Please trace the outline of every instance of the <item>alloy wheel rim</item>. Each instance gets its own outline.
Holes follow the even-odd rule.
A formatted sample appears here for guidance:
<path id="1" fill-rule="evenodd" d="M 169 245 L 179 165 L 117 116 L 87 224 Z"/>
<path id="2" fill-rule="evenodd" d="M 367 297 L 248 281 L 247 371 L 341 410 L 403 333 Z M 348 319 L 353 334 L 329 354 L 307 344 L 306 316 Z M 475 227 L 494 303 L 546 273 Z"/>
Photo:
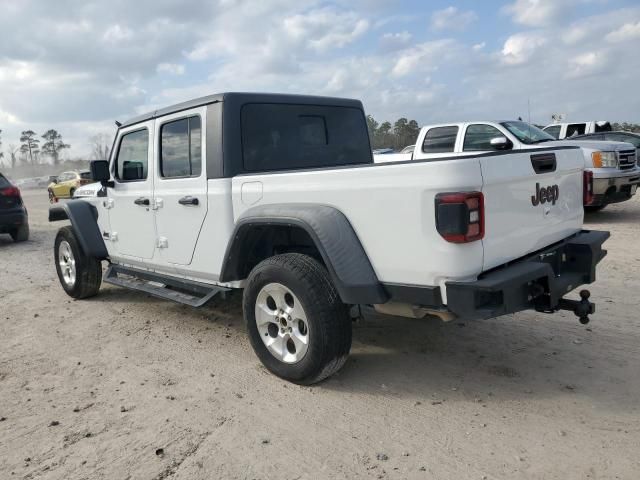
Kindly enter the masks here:
<path id="1" fill-rule="evenodd" d="M 302 304 L 292 291 L 280 283 L 271 283 L 264 286 L 258 294 L 255 307 L 255 316 L 257 328 L 261 339 L 269 352 L 277 359 L 284 363 L 291 364 L 297 363 L 303 359 L 308 350 L 310 335 L 307 317 Z"/>
<path id="2" fill-rule="evenodd" d="M 63 240 L 59 245 L 58 260 L 64 283 L 71 288 L 75 284 L 76 278 L 76 265 L 73 253 L 69 243 Z"/>

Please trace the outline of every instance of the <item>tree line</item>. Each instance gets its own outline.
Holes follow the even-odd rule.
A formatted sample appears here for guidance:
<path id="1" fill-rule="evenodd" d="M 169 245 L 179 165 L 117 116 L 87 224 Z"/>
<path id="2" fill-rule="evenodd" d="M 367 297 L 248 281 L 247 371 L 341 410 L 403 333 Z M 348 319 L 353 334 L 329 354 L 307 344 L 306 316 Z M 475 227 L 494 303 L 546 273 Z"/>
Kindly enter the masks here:
<path id="1" fill-rule="evenodd" d="M 64 142 L 60 133 L 54 129 L 49 129 L 43 135 L 39 136 L 32 130 L 26 130 L 21 132 L 19 146 L 12 144 L 8 146 L 8 155 L 9 167 L 13 169 L 18 165 L 20 161 L 24 164 L 35 165 L 42 163 L 44 157 L 49 157 L 52 161 L 54 165 L 59 165 L 61 158 L 61 154 L 64 149 L 69 149 L 70 145 Z M 2 151 L 2 130 L 0 130 L 0 164 L 5 157 L 5 152 Z"/>
<path id="2" fill-rule="evenodd" d="M 409 145 L 415 144 L 420 130 L 420 127 L 416 120 L 409 120 L 403 117 L 397 120 L 392 125 L 388 120 L 380 123 L 374 119 L 373 115 L 367 115 L 367 125 L 369 132 L 371 143 L 373 149 L 388 148 L 399 150 Z"/>

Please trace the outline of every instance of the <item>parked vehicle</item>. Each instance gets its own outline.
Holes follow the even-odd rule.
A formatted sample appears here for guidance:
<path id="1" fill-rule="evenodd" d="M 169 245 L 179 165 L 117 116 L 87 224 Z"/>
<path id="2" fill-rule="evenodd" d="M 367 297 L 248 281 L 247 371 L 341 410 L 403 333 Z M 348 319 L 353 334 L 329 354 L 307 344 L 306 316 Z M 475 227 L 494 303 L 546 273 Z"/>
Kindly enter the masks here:
<path id="1" fill-rule="evenodd" d="M 0 234 L 9 234 L 15 242 L 20 242 L 27 241 L 29 237 L 29 233 L 28 212 L 22 200 L 20 189 L 0 173 Z"/>
<path id="2" fill-rule="evenodd" d="M 253 350 L 268 369 L 280 377 L 303 385 L 317 382 L 337 371 L 344 363 L 351 346 L 350 305 L 369 304 L 383 312 L 419 318 L 433 314 L 445 320 L 490 318 L 530 308 L 549 313 L 562 309 L 573 311 L 585 324 L 594 308 L 585 289 L 577 301 L 562 298 L 576 287 L 593 282 L 607 232 L 582 230 L 583 160 L 579 147 L 548 148 L 541 154 L 515 150 L 445 161 L 373 164 L 363 105 L 357 100 L 293 95 L 228 93 L 201 98 L 146 114 L 119 125 L 110 161 L 93 161 L 92 176 L 103 185 L 95 196 L 50 207 L 50 221 L 70 219 L 71 225 L 59 229 L 54 245 L 57 272 L 63 290 L 74 299 L 97 295 L 101 284 L 101 261 L 110 262 L 104 281 L 197 307 L 221 292 L 243 288 L 243 312 Z"/>
<path id="3" fill-rule="evenodd" d="M 413 152 L 413 151 L 415 148 L 415 144 L 413 145 L 409 145 L 403 148 L 399 153 L 400 153 L 404 154 Z"/>
<path id="4" fill-rule="evenodd" d="M 54 203 L 63 198 L 73 198 L 75 190 L 81 186 L 93 182 L 90 171 L 69 171 L 59 174 L 48 186 L 48 191 L 50 202 Z"/>
<path id="5" fill-rule="evenodd" d="M 585 209 L 590 211 L 599 210 L 609 204 L 628 200 L 635 194 L 640 180 L 640 168 L 636 164 L 636 152 L 632 144 L 619 142 L 567 140 L 557 141 L 547 133 L 534 126 L 522 121 L 481 121 L 429 125 L 422 128 L 414 152 L 407 154 L 396 154 L 381 156 L 373 156 L 376 162 L 440 159 L 449 157 L 464 156 L 503 151 L 579 146 L 582 150 L 586 174 L 585 181 L 588 187 L 588 193 L 585 197 Z"/>
<path id="6" fill-rule="evenodd" d="M 379 149 L 374 149 L 373 152 L 374 155 L 380 155 L 391 154 L 395 152 L 392 148 L 383 148 Z"/>
<path id="7" fill-rule="evenodd" d="M 544 132 L 545 131 L 556 139 L 572 138 L 579 135 L 612 131 L 612 127 L 608 121 L 591 121 L 587 122 L 574 122 L 554 123 L 543 128 Z"/>
<path id="8" fill-rule="evenodd" d="M 612 131 L 610 132 L 588 134 L 572 137 L 572 140 L 595 140 L 614 141 L 630 143 L 636 148 L 636 156 L 637 164 L 640 165 L 640 133 L 624 131 Z"/>

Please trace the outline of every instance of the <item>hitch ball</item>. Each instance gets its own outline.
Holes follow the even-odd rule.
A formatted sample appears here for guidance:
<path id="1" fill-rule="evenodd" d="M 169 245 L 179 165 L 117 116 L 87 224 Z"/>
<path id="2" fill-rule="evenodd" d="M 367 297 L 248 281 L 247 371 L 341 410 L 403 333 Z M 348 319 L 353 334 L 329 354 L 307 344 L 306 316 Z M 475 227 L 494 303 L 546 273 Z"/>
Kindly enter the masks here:
<path id="1" fill-rule="evenodd" d="M 588 324 L 590 320 L 588 316 L 589 314 L 593 314 L 595 311 L 595 305 L 588 301 L 590 297 L 590 292 L 587 290 L 582 290 L 578 293 L 581 299 L 575 310 L 575 313 L 579 318 L 580 323 L 584 325 Z"/>

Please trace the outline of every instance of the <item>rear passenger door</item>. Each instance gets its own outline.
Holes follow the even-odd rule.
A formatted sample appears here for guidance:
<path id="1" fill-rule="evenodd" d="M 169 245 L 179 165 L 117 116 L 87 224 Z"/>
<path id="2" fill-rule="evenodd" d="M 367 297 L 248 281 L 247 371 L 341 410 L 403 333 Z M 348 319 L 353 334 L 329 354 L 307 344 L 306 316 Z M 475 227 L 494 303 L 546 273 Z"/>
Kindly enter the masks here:
<path id="1" fill-rule="evenodd" d="M 436 126 L 429 128 L 425 134 L 422 144 L 417 150 L 413 160 L 449 157 L 454 156 L 456 149 L 456 143 L 459 130 L 459 126 L 455 125 L 445 125 L 441 126 Z"/>
<path id="2" fill-rule="evenodd" d="M 156 249 L 158 262 L 177 265 L 187 265 L 191 263 L 197 240 L 208 209 L 207 194 L 207 178 L 204 159 L 205 151 L 204 135 L 206 120 L 206 107 L 200 107 L 156 119 L 156 137 L 157 163 L 154 196 L 154 204 L 157 234 Z"/>

